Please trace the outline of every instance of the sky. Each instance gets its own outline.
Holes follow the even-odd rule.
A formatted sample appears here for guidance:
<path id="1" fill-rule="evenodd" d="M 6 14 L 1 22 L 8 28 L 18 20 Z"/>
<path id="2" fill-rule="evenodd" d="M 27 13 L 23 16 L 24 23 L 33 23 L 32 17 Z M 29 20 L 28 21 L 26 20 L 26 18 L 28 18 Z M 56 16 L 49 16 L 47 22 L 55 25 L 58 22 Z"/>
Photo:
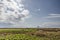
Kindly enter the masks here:
<path id="1" fill-rule="evenodd" d="M 0 28 L 38 28 L 36 27 L 45 28 L 60 28 L 60 0 L 0 0 Z"/>

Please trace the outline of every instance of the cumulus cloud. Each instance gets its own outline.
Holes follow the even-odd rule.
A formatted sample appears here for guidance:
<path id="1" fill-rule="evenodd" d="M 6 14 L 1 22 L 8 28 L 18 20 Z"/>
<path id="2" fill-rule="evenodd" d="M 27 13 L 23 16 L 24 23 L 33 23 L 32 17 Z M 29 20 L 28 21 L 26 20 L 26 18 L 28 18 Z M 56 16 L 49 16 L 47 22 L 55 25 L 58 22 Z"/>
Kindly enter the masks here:
<path id="1" fill-rule="evenodd" d="M 44 27 L 47 28 L 60 28 L 60 22 L 45 22 L 40 25 L 40 26 L 44 28 Z"/>
<path id="2" fill-rule="evenodd" d="M 1 6 L 0 11 L 0 22 L 10 23 L 13 24 L 18 23 L 22 21 L 24 21 L 25 18 L 28 18 L 29 14 L 29 10 L 24 8 L 24 6 L 22 2 L 22 0 L 3 0 L 1 1 L 0 2 L 0 8 Z"/>

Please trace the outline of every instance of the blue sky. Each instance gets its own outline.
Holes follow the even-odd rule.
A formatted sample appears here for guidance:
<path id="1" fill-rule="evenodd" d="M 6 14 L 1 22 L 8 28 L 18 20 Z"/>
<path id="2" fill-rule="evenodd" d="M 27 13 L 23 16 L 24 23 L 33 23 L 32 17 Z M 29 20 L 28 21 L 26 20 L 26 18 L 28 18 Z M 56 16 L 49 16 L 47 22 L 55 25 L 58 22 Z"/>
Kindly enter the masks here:
<path id="1" fill-rule="evenodd" d="M 18 2 L 18 0 L 14 2 L 18 2 L 20 5 L 21 8 L 20 9 L 18 8 L 16 10 L 20 10 L 18 13 L 20 14 L 17 19 L 17 16 L 14 16 L 15 14 L 12 15 L 15 17 L 14 19 L 11 20 L 7 20 L 8 18 L 7 19 L 3 19 L 3 21 L 2 22 L 0 22 L 0 26 L 1 28 L 6 28 L 7 27 L 7 28 L 11 28 L 12 27 L 12 28 L 20 28 L 20 27 L 24 27 L 25 28 L 25 27 L 29 27 L 29 28 L 32 27 L 33 28 L 34 27 L 40 26 L 42 28 L 43 27 L 43 28 L 46 28 L 46 27 L 52 28 L 53 27 L 53 28 L 60 28 L 60 0 L 24 0 L 22 2 L 20 1 L 21 3 Z M 9 10 L 14 9 L 15 10 L 14 7 L 12 7 L 14 4 L 11 6 L 12 8 Z M 5 17 L 5 16 L 8 17 L 9 16 L 3 15 Z M 22 10 L 25 10 L 22 12 Z M 7 12 L 10 13 L 10 11 Z M 20 11 L 23 13 L 20 13 Z M 23 20 L 21 21 L 21 19 Z M 7 5 L 10 6 L 10 5 Z M 17 12 L 17 11 L 14 11 Z M 5 9 L 7 9 L 5 8 Z M 27 16 L 27 15 L 29 15 Z M 1 17 L 0 18 L 1 19 Z M 21 17 L 19 18 L 19 17 Z M 7 7 L 7 6 L 6 6 Z M 20 9 L 21 9 L 21 10 Z M 6 13 L 5 13 L 6 14 Z M 25 13 L 25 14 L 24 14 Z M 9 14 L 10 15 L 10 14 Z M 16 14 L 17 15 L 17 14 Z M 13 17 L 12 18 L 13 18 Z M 1 20 L 0 20 L 1 21 Z M 7 21 L 8 21 L 8 22 Z M 16 24 L 15 24 L 16 23 Z"/>

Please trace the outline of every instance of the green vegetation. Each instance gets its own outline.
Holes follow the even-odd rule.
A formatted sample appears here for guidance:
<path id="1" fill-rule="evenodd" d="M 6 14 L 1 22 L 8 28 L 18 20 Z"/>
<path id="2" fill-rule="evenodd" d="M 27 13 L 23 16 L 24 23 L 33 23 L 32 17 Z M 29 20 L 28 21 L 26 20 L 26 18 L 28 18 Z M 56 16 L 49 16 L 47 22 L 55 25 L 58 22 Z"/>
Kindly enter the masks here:
<path id="1" fill-rule="evenodd" d="M 35 28 L 15 28 L 17 29 L 10 28 L 12 29 L 0 29 L 0 40 L 60 40 L 60 29 L 56 28 L 43 28 L 39 29 Z"/>

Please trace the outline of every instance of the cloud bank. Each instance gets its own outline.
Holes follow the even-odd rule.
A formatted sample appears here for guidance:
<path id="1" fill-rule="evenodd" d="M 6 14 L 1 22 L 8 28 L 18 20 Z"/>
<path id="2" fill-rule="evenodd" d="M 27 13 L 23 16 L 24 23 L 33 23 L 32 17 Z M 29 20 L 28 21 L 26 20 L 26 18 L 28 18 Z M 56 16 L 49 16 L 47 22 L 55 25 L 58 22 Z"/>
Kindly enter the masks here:
<path id="1" fill-rule="evenodd" d="M 41 27 L 45 28 L 43 27 L 47 28 L 45 27 L 50 28 L 60 28 L 60 20 L 59 22 L 60 18 L 60 14 L 56 14 L 52 13 L 53 14 L 48 14 L 48 16 L 42 18 L 47 20 L 47 22 L 43 22 L 41 25 Z M 53 20 L 53 21 L 52 22 L 52 20 Z M 49 21 L 49 22 L 48 23 L 48 21 Z"/>
<path id="2" fill-rule="evenodd" d="M 48 16 L 46 17 L 43 18 L 60 18 L 60 14 L 55 14 L 51 13 L 53 14 L 48 14 Z"/>
<path id="3" fill-rule="evenodd" d="M 0 22 L 7 23 L 16 24 L 21 22 L 24 21 L 25 18 L 28 18 L 29 14 L 29 10 L 24 8 L 24 6 L 22 2 L 24 0 L 1 0 L 0 3 Z"/>
<path id="4" fill-rule="evenodd" d="M 60 22 L 44 22 L 41 26 L 40 24 L 41 27 L 46 28 L 60 28 Z"/>

